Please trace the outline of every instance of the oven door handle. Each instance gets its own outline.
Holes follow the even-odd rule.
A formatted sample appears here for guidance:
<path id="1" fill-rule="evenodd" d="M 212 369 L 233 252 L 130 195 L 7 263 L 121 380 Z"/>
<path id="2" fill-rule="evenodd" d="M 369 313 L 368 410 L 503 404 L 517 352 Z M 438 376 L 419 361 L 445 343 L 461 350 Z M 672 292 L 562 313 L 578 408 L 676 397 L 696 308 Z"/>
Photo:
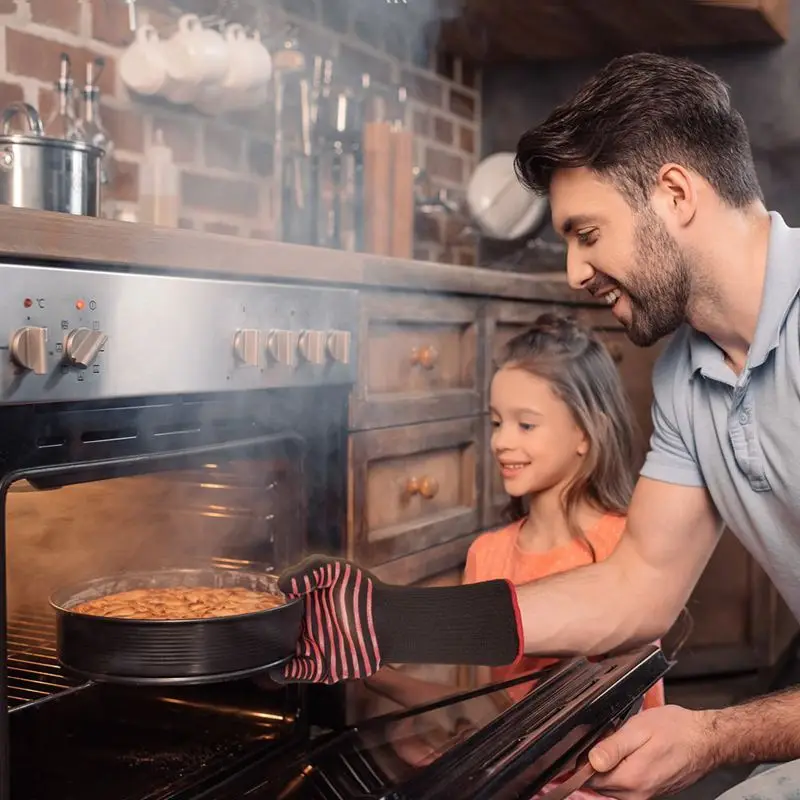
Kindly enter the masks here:
<path id="1" fill-rule="evenodd" d="M 600 733 L 592 739 L 592 743 L 577 756 L 576 763 L 581 763 L 569 778 L 545 794 L 541 796 L 540 800 L 563 800 L 584 786 L 596 773 L 588 759 L 589 752 L 603 736 L 604 733 L 615 731 L 640 710 L 643 703 L 643 697 L 632 704 L 628 709 L 602 729 Z"/>
<path id="2" fill-rule="evenodd" d="M 571 777 L 542 796 L 540 800 L 563 800 L 570 797 L 572 794 L 584 786 L 596 773 L 587 759 L 581 767 L 577 769 Z"/>

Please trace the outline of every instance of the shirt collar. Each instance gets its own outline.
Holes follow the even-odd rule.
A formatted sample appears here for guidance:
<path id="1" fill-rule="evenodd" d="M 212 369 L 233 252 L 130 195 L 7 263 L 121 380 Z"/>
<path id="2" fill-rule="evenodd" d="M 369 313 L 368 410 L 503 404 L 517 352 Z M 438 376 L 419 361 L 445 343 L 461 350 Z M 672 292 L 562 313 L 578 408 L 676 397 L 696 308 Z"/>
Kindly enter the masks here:
<path id="1" fill-rule="evenodd" d="M 789 228 L 778 212 L 770 212 L 771 221 L 763 293 L 754 338 L 751 344 L 745 370 L 761 366 L 779 343 L 781 330 L 800 288 L 800 229 Z M 692 330 L 690 336 L 690 349 L 693 373 L 699 370 L 708 377 L 729 382 L 736 377 L 725 363 L 723 353 L 705 334 Z"/>

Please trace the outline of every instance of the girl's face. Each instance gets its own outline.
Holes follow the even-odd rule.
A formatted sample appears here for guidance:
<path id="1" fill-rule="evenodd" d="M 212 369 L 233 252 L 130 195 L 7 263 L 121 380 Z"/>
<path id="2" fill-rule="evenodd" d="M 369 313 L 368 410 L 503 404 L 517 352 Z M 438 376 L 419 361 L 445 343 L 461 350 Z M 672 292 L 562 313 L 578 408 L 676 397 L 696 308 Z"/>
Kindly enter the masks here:
<path id="1" fill-rule="evenodd" d="M 554 487 L 567 485 L 577 472 L 582 458 L 588 451 L 589 443 L 584 433 L 576 423 L 568 407 L 554 392 L 549 382 L 520 368 L 504 367 L 496 373 L 491 384 L 490 409 L 492 424 L 491 446 L 508 494 L 514 497 L 543 492 Z"/>

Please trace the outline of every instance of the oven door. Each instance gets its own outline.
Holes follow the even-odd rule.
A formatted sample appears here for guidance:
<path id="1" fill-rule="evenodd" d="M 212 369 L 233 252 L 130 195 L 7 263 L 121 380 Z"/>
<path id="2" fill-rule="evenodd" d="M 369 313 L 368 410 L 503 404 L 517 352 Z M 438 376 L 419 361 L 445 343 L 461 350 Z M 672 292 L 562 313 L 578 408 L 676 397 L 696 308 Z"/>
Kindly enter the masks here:
<path id="1" fill-rule="evenodd" d="M 451 800 L 458 797 L 479 800 L 526 800 L 570 770 L 601 736 L 640 707 L 642 695 L 668 671 L 670 664 L 658 648 L 651 647 L 596 663 L 577 658 L 525 677 L 450 698 L 403 713 L 384 716 L 318 742 L 310 753 L 299 753 L 291 766 L 264 762 L 241 774 L 225 793 L 214 793 L 215 800 L 232 800 L 246 796 L 251 800 L 367 800 Z M 507 688 L 534 682 L 522 699 L 510 704 Z"/>
<path id="2" fill-rule="evenodd" d="M 95 684 L 65 673 L 57 661 L 54 614 L 47 599 L 55 589 L 94 577 L 140 569 L 211 565 L 227 569 L 279 570 L 313 549 L 339 548 L 335 538 L 344 530 L 346 458 L 340 415 L 344 413 L 346 393 L 331 395 L 324 411 L 299 397 L 270 392 L 215 400 L 152 400 L 102 407 L 62 407 L 43 413 L 30 407 L 2 410 L 7 423 L 14 412 L 25 416 L 5 428 L 20 439 L 7 453 L 16 453 L 20 463 L 8 466 L 0 491 L 6 577 L 1 644 L 6 668 L 0 686 L 0 800 L 177 800 L 194 796 L 255 760 L 276 755 L 308 735 L 301 689 L 277 687 L 264 677 L 203 687 L 145 688 Z"/>

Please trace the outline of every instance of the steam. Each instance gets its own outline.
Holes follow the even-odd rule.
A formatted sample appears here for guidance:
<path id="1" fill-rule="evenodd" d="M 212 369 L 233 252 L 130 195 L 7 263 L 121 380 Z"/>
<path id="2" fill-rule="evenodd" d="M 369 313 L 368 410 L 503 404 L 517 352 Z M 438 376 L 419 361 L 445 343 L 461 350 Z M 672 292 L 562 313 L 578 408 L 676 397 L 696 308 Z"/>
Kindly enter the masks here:
<path id="1" fill-rule="evenodd" d="M 7 498 L 7 560 L 9 615 L 45 610 L 48 597 L 55 590 L 80 581 L 126 571 L 173 566 L 187 567 L 206 566 L 214 557 L 270 561 L 277 529 L 295 528 L 292 485 L 298 485 L 287 464 L 267 461 L 209 462 L 195 470 L 119 478 L 46 491 L 11 491 Z"/>

